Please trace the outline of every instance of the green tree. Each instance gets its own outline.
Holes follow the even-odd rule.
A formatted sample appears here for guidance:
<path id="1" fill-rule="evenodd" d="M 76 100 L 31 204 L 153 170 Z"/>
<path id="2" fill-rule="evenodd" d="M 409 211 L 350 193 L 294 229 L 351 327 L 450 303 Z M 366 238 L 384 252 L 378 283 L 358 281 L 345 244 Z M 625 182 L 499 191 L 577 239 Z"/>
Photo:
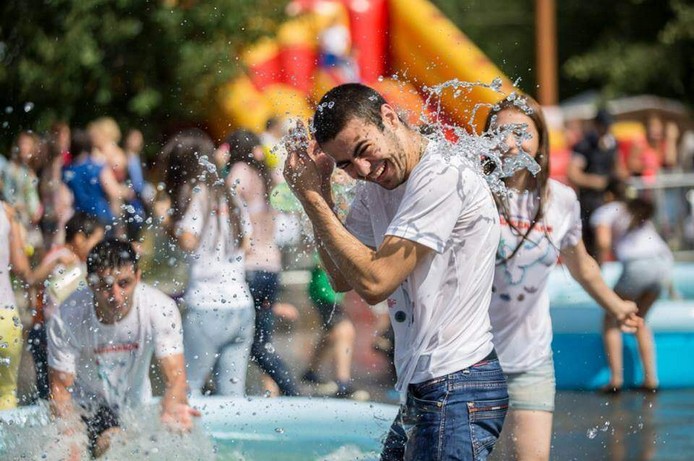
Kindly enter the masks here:
<path id="1" fill-rule="evenodd" d="M 608 97 L 628 94 L 649 93 L 676 98 L 692 105 L 694 100 L 691 90 L 694 86 L 694 4 L 685 0 L 670 0 L 666 2 L 661 0 L 632 0 L 621 3 L 612 13 L 613 20 L 598 35 L 588 50 L 568 58 L 563 65 L 563 71 L 567 77 L 578 82 L 600 87 Z"/>
<path id="2" fill-rule="evenodd" d="M 694 106 L 694 96 L 689 89 L 694 88 L 694 4 L 689 0 L 620 0 L 609 2 L 588 2 L 584 0 L 555 0 L 557 11 L 557 28 L 560 98 L 566 98 L 587 89 L 596 88 L 604 91 L 605 96 L 650 93 L 679 99 Z M 454 22 L 513 80 L 520 78 L 520 89 L 535 95 L 535 0 L 432 0 Z"/>
<path id="3" fill-rule="evenodd" d="M 45 130 L 54 120 L 65 120 L 78 126 L 100 115 L 114 115 L 122 124 L 142 127 L 152 134 L 199 121 L 213 102 L 209 98 L 216 86 L 230 79 L 240 69 L 238 53 L 244 45 L 262 35 L 272 33 L 283 16 L 285 0 L 178 0 L 158 1 L 128 0 L 6 0 L 0 4 L 0 142 L 5 146 L 19 129 Z"/>

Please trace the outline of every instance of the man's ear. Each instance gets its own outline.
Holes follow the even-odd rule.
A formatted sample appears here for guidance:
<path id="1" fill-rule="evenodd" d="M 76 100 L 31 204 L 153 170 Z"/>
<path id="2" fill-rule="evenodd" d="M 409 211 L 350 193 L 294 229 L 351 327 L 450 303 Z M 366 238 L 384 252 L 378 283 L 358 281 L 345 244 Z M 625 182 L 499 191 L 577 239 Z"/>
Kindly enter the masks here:
<path id="1" fill-rule="evenodd" d="M 388 126 L 392 129 L 394 129 L 400 124 L 400 120 L 396 111 L 393 107 L 386 103 L 381 106 L 381 114 L 384 126 Z"/>

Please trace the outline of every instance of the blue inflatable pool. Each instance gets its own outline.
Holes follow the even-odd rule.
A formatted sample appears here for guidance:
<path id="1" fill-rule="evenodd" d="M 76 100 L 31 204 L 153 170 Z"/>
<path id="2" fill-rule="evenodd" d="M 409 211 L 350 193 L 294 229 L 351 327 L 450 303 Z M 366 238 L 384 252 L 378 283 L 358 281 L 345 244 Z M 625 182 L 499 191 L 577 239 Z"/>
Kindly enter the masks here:
<path id="1" fill-rule="evenodd" d="M 203 414 L 195 434 L 184 437 L 171 435 L 152 422 L 157 420 L 158 406 L 147 407 L 132 418 L 130 425 L 125 424 L 126 432 L 131 432 L 127 446 L 111 448 L 109 459 L 141 459 L 171 461 L 178 458 L 187 461 L 203 459 L 226 460 L 338 461 L 343 460 L 378 460 L 382 442 L 397 412 L 397 407 L 392 405 L 319 398 L 240 398 L 206 397 L 191 401 Z M 55 425 L 49 422 L 46 408 L 31 406 L 9 411 L 0 412 L 0 459 L 57 459 L 54 449 L 36 448 L 37 444 L 50 444 Z"/>
<path id="2" fill-rule="evenodd" d="M 554 333 L 553 347 L 558 389 L 595 390 L 607 383 L 609 375 L 602 343 L 602 324 L 603 312 L 571 277 L 566 269 L 559 266 L 552 275 L 549 285 Z M 678 299 L 668 299 L 666 294 L 656 302 L 647 318 L 647 322 L 653 329 L 656 345 L 658 374 L 662 388 L 694 387 L 694 368 L 682 365 L 682 358 L 694 354 L 694 264 L 676 264 L 673 276 L 673 282 Z M 643 375 L 634 336 L 625 335 L 624 347 L 625 387 L 639 386 Z M 607 264 L 603 271 L 606 281 L 612 287 L 619 276 L 621 268 L 618 264 Z"/>

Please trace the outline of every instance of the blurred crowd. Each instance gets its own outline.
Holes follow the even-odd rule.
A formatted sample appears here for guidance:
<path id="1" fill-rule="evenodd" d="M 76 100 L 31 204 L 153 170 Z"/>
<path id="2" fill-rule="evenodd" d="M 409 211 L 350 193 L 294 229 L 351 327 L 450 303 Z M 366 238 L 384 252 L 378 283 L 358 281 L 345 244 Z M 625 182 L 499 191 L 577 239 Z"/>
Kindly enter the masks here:
<path id="1" fill-rule="evenodd" d="M 104 116 L 81 128 L 57 122 L 48 133 L 19 132 L 7 157 L 0 156 L 0 198 L 8 218 L 8 238 L 1 241 L 14 280 L 1 303 L 11 314 L 0 328 L 0 340 L 9 345 L 1 349 L 0 388 L 3 408 L 14 407 L 21 349 L 30 349 L 36 375 L 36 390 L 30 399 L 49 397 L 46 324 L 62 301 L 86 284 L 86 262 L 91 249 L 104 238 L 129 241 L 141 257 L 140 266 L 150 270 L 150 276 L 184 309 L 183 326 L 187 377 L 193 394 L 243 395 L 246 391 L 246 365 L 251 361 L 261 369 L 261 389 L 271 395 L 316 394 L 366 400 L 369 394 L 354 387 L 351 373 L 355 328 L 341 306 L 342 298 L 333 291 L 316 257 L 308 258 L 311 277 L 306 293 L 323 326 L 304 370 L 291 370 L 273 344 L 276 315 L 292 323 L 300 314 L 293 304 L 280 301 L 280 274 L 284 267 L 283 247 L 301 242 L 311 250 L 295 208 L 281 173 L 283 158 L 280 143 L 288 128 L 286 121 L 272 117 L 261 134 L 237 129 L 216 144 L 203 130 L 189 129 L 176 134 L 146 163 L 142 157 L 145 141 L 140 130 L 130 129 L 123 135 L 116 120 Z M 289 212 L 283 214 L 270 204 L 273 189 L 282 197 Z M 180 256 L 180 265 L 160 258 L 161 254 Z M 176 280 L 181 271 L 176 265 L 186 266 L 182 280 Z M 333 370 L 322 368 L 330 362 Z"/>
<path id="2" fill-rule="evenodd" d="M 605 202 L 610 182 L 621 181 L 629 183 L 635 187 L 627 193 L 641 195 L 655 203 L 659 209 L 656 219 L 660 231 L 672 247 L 681 247 L 683 241 L 694 241 L 694 221 L 692 217 L 692 204 L 686 194 L 692 183 L 676 188 L 671 186 L 666 179 L 674 174 L 694 172 L 694 132 L 690 130 L 682 133 L 674 120 L 666 121 L 654 112 L 642 123 L 638 122 L 616 123 L 611 114 L 602 108 L 588 124 L 576 120 L 565 125 L 566 144 L 570 147 L 571 156 L 566 169 L 566 181 L 578 191 L 582 210 L 584 241 L 591 254 L 595 255 L 595 240 L 589 222 L 593 212 Z"/>
<path id="3" fill-rule="evenodd" d="M 272 117 L 261 134 L 237 129 L 216 143 L 200 129 L 185 130 L 170 138 L 146 163 L 142 157 L 146 144 L 141 131 L 133 128 L 123 134 L 116 120 L 104 116 L 82 128 L 56 122 L 47 133 L 19 132 L 7 157 L 0 155 L 0 198 L 7 213 L 16 219 L 18 236 L 4 241 L 15 283 L 11 289 L 20 301 L 2 300 L 8 306 L 24 305 L 31 316 L 9 316 L 0 337 L 9 347 L 0 348 L 3 364 L 0 371 L 5 407 L 14 405 L 20 353 L 24 344 L 33 356 L 36 377 L 36 397 L 45 398 L 49 395 L 45 325 L 57 306 L 86 279 L 85 261 L 91 248 L 103 238 L 118 238 L 132 243 L 159 283 L 171 282 L 165 290 L 185 307 L 183 326 L 187 371 L 192 393 L 244 394 L 247 363 L 252 361 L 261 369 L 262 388 L 273 395 L 299 395 L 309 393 L 364 399 L 369 395 L 353 386 L 352 357 L 356 334 L 354 324 L 343 309 L 341 296 L 333 291 L 316 257 L 310 258 L 308 296 L 323 327 L 304 370 L 293 370 L 272 343 L 277 315 L 290 322 L 297 320 L 300 309 L 280 299 L 280 274 L 288 265 L 282 251 L 310 233 L 295 216 L 298 209 L 283 181 L 281 141 L 289 128 L 286 121 Z M 638 178 L 648 185 L 669 172 L 688 172 L 693 168 L 694 140 L 691 132 L 680 133 L 676 125 L 653 115 L 636 135 L 625 137 L 613 132 L 614 119 L 602 109 L 591 123 L 568 123 L 564 132 L 572 153 L 565 172 L 566 181 L 578 191 L 582 212 L 584 239 L 589 252 L 600 260 L 609 259 L 596 240 L 591 215 L 614 196 L 615 184 Z M 683 189 L 643 189 L 637 193 L 655 203 L 660 232 L 667 238 L 680 235 L 693 214 Z M 373 348 L 389 357 L 392 352 L 392 334 L 383 308 L 377 311 Z M 161 258 L 173 248 L 186 267 L 185 283 L 176 280 L 175 268 Z M 225 326 L 223 330 L 213 335 L 212 325 Z M 321 367 L 331 362 L 330 373 Z"/>

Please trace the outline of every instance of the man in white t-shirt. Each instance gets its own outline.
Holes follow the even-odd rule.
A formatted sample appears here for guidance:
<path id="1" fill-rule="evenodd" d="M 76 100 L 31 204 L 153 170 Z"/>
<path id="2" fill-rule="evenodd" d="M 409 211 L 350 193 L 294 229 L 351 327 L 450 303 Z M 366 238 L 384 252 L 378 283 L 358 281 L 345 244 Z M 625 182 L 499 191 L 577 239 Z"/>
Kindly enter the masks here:
<path id="1" fill-rule="evenodd" d="M 161 292 L 140 282 L 141 273 L 137 265 L 137 255 L 130 243 L 112 239 L 102 241 L 92 249 L 87 259 L 88 288 L 78 290 L 64 301 L 48 323 L 48 359 L 52 412 L 58 418 L 80 426 L 78 416 L 85 422 L 91 455 L 97 457 L 108 449 L 111 439 L 119 430 L 119 413 L 128 408 L 136 407 L 151 400 L 152 392 L 149 377 L 150 362 L 153 355 L 157 358 L 164 380 L 166 389 L 161 402 L 161 422 L 172 430 L 187 431 L 192 428 L 192 416 L 199 416 L 199 412 L 188 406 L 186 375 L 184 364 L 180 314 L 174 302 Z M 78 427 L 68 423 L 68 431 L 74 433 Z"/>
<path id="2" fill-rule="evenodd" d="M 364 85 L 348 84 L 336 87 L 323 97 L 313 119 L 315 141 L 308 143 L 305 131 L 294 130 L 284 175 L 312 222 L 324 266 L 337 292 L 353 289 L 371 305 L 386 300 L 395 334 L 395 363 L 403 404 L 384 446 L 381 460 L 486 459 L 500 432 L 508 404 L 507 386 L 493 348 L 488 312 L 499 231 L 498 213 L 486 183 L 466 159 L 451 155 L 445 140 L 429 140 L 407 126 L 379 93 Z M 344 226 L 334 212 L 329 177 L 334 165 L 362 181 Z"/>

